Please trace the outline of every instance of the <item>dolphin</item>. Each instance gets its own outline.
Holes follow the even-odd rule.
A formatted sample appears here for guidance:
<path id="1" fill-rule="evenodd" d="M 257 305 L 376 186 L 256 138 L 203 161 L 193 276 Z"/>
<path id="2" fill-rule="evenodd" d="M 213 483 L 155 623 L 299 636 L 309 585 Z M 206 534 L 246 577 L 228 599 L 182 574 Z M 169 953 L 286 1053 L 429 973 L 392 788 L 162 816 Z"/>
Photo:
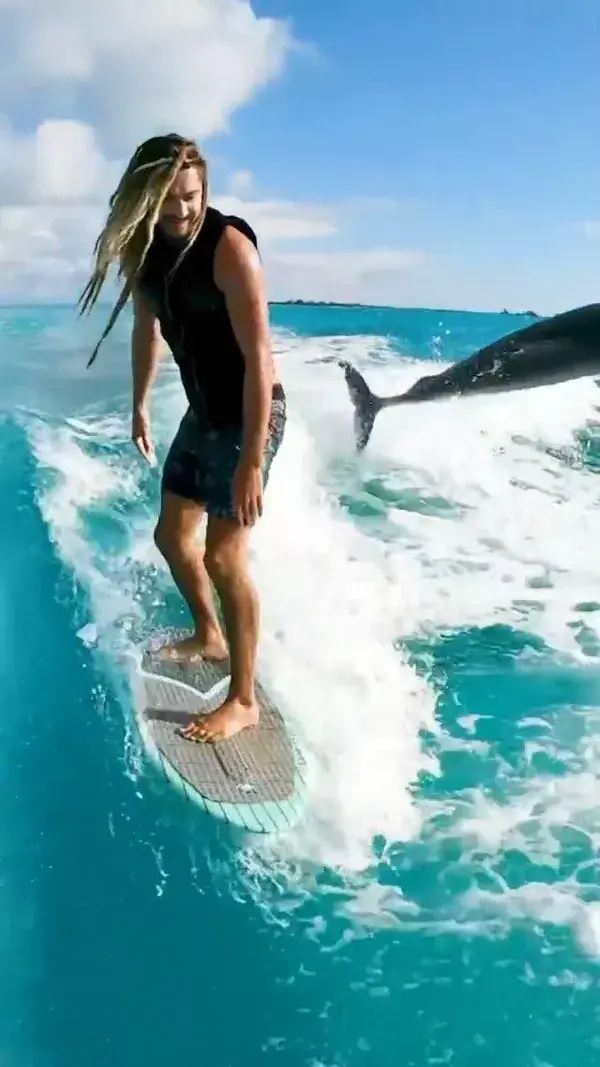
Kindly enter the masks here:
<path id="1" fill-rule="evenodd" d="M 353 365 L 336 357 L 327 358 L 327 362 L 336 362 L 344 369 L 346 381 L 354 408 L 354 427 L 357 451 L 361 452 L 368 443 L 377 414 L 383 408 L 412 403 L 419 403 L 484 391 L 498 392 L 542 386 L 600 373 L 600 303 L 576 308 L 536 322 L 499 339 L 437 374 L 422 377 L 403 394 L 385 397 L 376 396 L 371 390 L 363 377 Z"/>

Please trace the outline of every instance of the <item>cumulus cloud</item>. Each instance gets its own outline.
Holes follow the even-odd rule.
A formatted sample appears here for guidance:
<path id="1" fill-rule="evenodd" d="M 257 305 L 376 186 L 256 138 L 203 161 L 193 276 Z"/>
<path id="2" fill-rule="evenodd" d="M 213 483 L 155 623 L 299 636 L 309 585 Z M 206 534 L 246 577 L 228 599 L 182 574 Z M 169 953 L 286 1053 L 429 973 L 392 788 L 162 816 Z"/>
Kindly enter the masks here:
<path id="1" fill-rule="evenodd" d="M 89 271 L 92 248 L 107 209 L 107 200 L 135 144 L 154 133 L 175 129 L 203 141 L 228 130 L 231 116 L 280 76 L 292 51 L 300 49 L 286 20 L 259 17 L 246 0 L 169 0 L 104 0 L 103 5 L 71 0 L 0 0 L 0 90 L 6 111 L 0 118 L 0 300 L 69 299 L 76 295 Z M 399 252 L 303 253 L 296 249 L 313 241 L 326 241 L 338 234 L 339 224 L 334 208 L 280 199 L 261 199 L 254 176 L 243 168 L 230 175 L 223 190 L 213 190 L 212 202 L 226 212 L 245 216 L 257 231 L 271 278 L 271 293 L 274 298 L 358 299 L 358 290 L 382 272 L 401 272 L 416 264 L 416 258 Z M 16 118 L 26 113 L 32 121 L 25 131 L 17 125 Z"/>
<path id="2" fill-rule="evenodd" d="M 277 254 L 273 262 L 274 294 L 277 299 L 301 298 L 307 300 L 319 300 L 347 302 L 384 302 L 397 303 L 406 274 L 415 275 L 427 260 L 423 253 L 380 248 L 370 250 L 335 252 L 291 252 Z"/>
<path id="3" fill-rule="evenodd" d="M 109 163 L 100 151 L 95 130 L 88 124 L 73 120 L 43 120 L 33 134 L 24 136 L 14 134 L 7 123 L 0 127 L 0 203 L 14 207 L 28 205 L 45 206 L 51 204 L 96 204 L 105 199 L 111 184 L 116 181 L 120 167 L 118 163 Z"/>
<path id="4" fill-rule="evenodd" d="M 240 170 L 234 172 L 230 177 L 227 186 L 228 195 L 235 197 L 242 197 L 251 195 L 255 190 L 255 182 L 254 175 L 248 170 Z"/>
<path id="5" fill-rule="evenodd" d="M 77 294 L 90 269 L 90 253 L 101 223 L 102 209 L 74 204 L 57 207 L 47 205 L 15 207 L 11 206 L 0 207 L 0 298 L 5 302 L 69 300 Z"/>
<path id="6" fill-rule="evenodd" d="M 337 229 L 327 209 L 313 205 L 287 201 L 246 201 L 234 196 L 213 197 L 214 205 L 227 214 L 244 216 L 257 232 L 263 242 L 285 241 L 316 237 L 326 237 L 335 233 Z"/>
<path id="7" fill-rule="evenodd" d="M 93 116 L 103 148 L 128 153 L 132 142 L 174 126 L 204 138 L 227 129 L 230 115 L 281 73 L 294 42 L 288 23 L 256 15 L 245 0 L 143 0 L 105 0 L 101 3 L 83 3 L 79 0 L 3 0 L 0 86 L 4 99 L 32 102 L 46 107 L 70 101 L 86 104 Z"/>

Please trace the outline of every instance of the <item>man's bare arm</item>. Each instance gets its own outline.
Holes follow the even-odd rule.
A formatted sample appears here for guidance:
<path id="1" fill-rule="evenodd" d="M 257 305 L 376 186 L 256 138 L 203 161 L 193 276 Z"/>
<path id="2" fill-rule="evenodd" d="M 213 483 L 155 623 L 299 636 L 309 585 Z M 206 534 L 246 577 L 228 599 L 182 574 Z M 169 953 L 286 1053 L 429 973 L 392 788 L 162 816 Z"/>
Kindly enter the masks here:
<path id="1" fill-rule="evenodd" d="M 164 346 L 158 320 L 151 306 L 138 290 L 133 290 L 133 309 L 134 317 L 131 346 L 131 355 L 133 386 L 133 412 L 146 409 L 150 390 L 156 376 L 159 361 Z"/>
<path id="2" fill-rule="evenodd" d="M 157 317 L 149 304 L 139 291 L 134 289 L 133 294 L 134 319 L 131 346 L 131 359 L 133 386 L 132 409 L 132 439 L 140 452 L 150 463 L 154 463 L 155 457 L 147 407 L 149 393 L 157 372 L 159 360 L 163 350 L 163 341 Z"/>
<path id="3" fill-rule="evenodd" d="M 268 308 L 265 281 L 258 253 L 247 237 L 229 226 L 221 237 L 215 254 L 214 273 L 216 286 L 223 292 L 232 328 L 245 361 L 245 378 L 243 404 L 243 429 L 242 460 L 253 466 L 261 466 L 267 439 L 272 395 L 273 371 Z"/>

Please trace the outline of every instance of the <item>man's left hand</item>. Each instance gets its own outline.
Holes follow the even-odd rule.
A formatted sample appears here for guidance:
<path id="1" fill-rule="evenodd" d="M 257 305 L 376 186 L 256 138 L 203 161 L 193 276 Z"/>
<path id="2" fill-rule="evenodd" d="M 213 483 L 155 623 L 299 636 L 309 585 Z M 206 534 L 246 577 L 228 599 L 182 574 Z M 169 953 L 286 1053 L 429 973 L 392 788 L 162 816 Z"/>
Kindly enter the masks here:
<path id="1" fill-rule="evenodd" d="M 241 459 L 238 465 L 234 479 L 233 488 L 233 499 L 237 520 L 241 525 L 252 526 L 262 514 L 263 502 L 263 480 L 261 465 Z"/>

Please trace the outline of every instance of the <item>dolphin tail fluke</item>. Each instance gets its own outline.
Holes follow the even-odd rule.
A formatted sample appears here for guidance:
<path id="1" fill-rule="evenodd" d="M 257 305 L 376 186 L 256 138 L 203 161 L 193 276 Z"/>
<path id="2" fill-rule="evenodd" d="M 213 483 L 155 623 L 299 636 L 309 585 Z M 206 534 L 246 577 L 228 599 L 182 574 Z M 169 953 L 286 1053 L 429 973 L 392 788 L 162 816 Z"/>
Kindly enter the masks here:
<path id="1" fill-rule="evenodd" d="M 350 364 L 344 361 L 337 361 L 344 371 L 346 382 L 354 409 L 354 426 L 357 452 L 363 451 L 369 441 L 376 417 L 383 405 L 383 400 L 372 392 L 361 374 Z"/>

